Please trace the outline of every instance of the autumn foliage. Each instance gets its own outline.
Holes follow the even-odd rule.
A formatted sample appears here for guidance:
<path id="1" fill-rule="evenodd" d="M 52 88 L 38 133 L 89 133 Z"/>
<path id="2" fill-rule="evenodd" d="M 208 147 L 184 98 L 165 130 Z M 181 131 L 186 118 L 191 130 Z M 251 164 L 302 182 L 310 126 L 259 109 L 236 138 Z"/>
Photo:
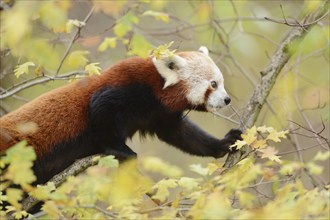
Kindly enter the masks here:
<path id="1" fill-rule="evenodd" d="M 209 47 L 211 56 L 224 74 L 227 90 L 233 98 L 233 104 L 214 118 L 202 120 L 211 127 L 216 123 L 215 135 L 222 136 L 229 127 L 239 127 L 245 130 L 241 140 L 231 147 L 245 152 L 237 163 L 226 164 L 221 160 L 209 160 L 206 164 L 197 162 L 179 167 L 164 161 L 172 156 L 169 148 L 163 158 L 139 154 L 139 160 L 121 164 L 112 156 L 94 156 L 90 164 L 95 164 L 79 175 L 64 178 L 61 184 L 52 180 L 43 186 L 34 186 L 35 177 L 32 170 L 36 155 L 32 148 L 25 142 L 18 143 L 6 152 L 1 152 L 0 165 L 1 188 L 0 199 L 1 210 L 0 218 L 81 219 L 330 219 L 329 160 L 329 122 L 329 1 L 310 0 L 304 1 L 177 1 L 149 0 L 115 1 L 93 0 L 89 1 L 51 0 L 47 1 L 3 0 L 0 4 L 1 12 L 0 39 L 0 111 L 1 115 L 15 109 L 24 103 L 49 90 L 83 77 L 101 74 L 102 69 L 128 56 L 155 57 L 172 56 L 176 50 L 194 50 L 203 45 Z M 244 108 L 259 81 L 266 75 L 261 69 L 273 70 L 274 66 L 279 69 L 279 75 L 252 123 L 246 124 L 242 121 Z M 304 33 L 305 37 L 295 39 L 281 49 L 283 36 L 295 28 Z M 26 210 L 29 199 L 43 202 L 42 209 L 32 215 Z M 273 62 L 272 54 L 275 50 L 291 55 L 286 62 Z M 35 123 L 29 121 L 17 130 L 30 132 L 38 128 Z M 313 18 L 312 14 L 322 8 L 323 15 Z M 175 151 L 177 158 L 186 156 Z"/>
<path id="2" fill-rule="evenodd" d="M 301 179 L 303 170 L 313 175 L 320 175 L 324 169 L 317 163 L 330 159 L 329 152 L 319 153 L 305 163 L 282 160 L 278 154 L 276 148 L 270 146 L 286 137 L 287 131 L 277 131 L 270 127 L 254 127 L 246 131 L 242 141 L 237 141 L 234 146 L 239 147 L 246 144 L 252 149 L 249 155 L 230 169 L 225 169 L 221 163 L 214 161 L 204 167 L 200 164 L 190 164 L 189 169 L 196 173 L 196 177 L 186 177 L 181 169 L 154 157 L 145 157 L 138 162 L 133 160 L 120 165 L 113 156 L 95 157 L 99 165 L 91 167 L 83 174 L 75 177 L 71 176 L 58 188 L 50 181 L 47 185 L 35 187 L 29 184 L 35 180 L 31 167 L 36 156 L 32 148 L 22 142 L 11 148 L 3 159 L 1 166 L 8 166 L 7 171 L 3 173 L 5 179 L 4 183 L 6 194 L 1 196 L 1 200 L 9 202 L 2 214 L 9 213 L 17 218 L 30 216 L 27 212 L 23 210 L 20 202 L 23 197 L 24 192 L 44 203 L 40 216 L 48 218 L 74 218 L 97 219 L 103 218 L 114 219 L 122 218 L 135 219 L 147 219 L 151 218 L 172 219 L 176 218 L 181 219 L 189 218 L 198 219 L 273 219 L 274 215 L 278 219 L 329 219 L 329 184 L 323 188 L 312 188 L 305 186 Z M 153 181 L 151 176 L 156 173 L 162 176 L 161 180 Z M 22 189 L 10 187 L 11 182 L 20 185 Z"/>

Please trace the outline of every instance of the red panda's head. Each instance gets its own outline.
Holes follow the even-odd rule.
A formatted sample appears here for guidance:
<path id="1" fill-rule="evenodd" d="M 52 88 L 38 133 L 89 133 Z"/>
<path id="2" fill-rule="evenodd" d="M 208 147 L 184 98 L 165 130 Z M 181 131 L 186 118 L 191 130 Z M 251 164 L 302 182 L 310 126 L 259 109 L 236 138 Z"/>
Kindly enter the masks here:
<path id="1" fill-rule="evenodd" d="M 181 52 L 169 57 L 159 59 L 153 58 L 152 61 L 165 82 L 163 89 L 164 90 L 170 87 L 174 87 L 178 84 L 184 84 L 185 89 L 184 93 L 190 106 L 195 107 L 203 107 L 208 111 L 212 112 L 229 104 L 230 103 L 230 99 L 224 87 L 224 80 L 221 72 L 214 62 L 208 55 L 208 50 L 206 47 L 202 47 L 197 51 Z"/>

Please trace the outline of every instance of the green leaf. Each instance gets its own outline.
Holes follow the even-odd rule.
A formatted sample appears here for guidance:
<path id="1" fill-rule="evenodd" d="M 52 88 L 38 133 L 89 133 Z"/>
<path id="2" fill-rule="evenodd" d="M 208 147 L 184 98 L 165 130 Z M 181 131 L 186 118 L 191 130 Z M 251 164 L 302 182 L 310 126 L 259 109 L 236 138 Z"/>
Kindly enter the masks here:
<path id="1" fill-rule="evenodd" d="M 126 35 L 126 33 L 132 30 L 132 24 L 136 24 L 139 22 L 139 18 L 131 12 L 128 13 L 117 21 L 116 25 L 115 25 L 113 30 L 115 34 L 118 38 L 121 38 Z"/>
<path id="2" fill-rule="evenodd" d="M 150 10 L 146 11 L 141 15 L 144 16 L 151 16 L 155 18 L 156 20 L 160 20 L 165 22 L 169 22 L 169 15 L 163 12 L 158 12 Z"/>
<path id="3" fill-rule="evenodd" d="M 85 71 L 87 71 L 89 75 L 89 76 L 96 75 L 100 75 L 101 68 L 98 66 L 96 66 L 100 64 L 98 63 L 92 63 L 85 66 Z"/>
<path id="4" fill-rule="evenodd" d="M 99 159 L 98 166 L 104 166 L 110 168 L 117 168 L 119 166 L 119 162 L 116 158 L 115 160 L 115 156 L 111 155 L 107 156 L 106 156 Z"/>
<path id="5" fill-rule="evenodd" d="M 24 63 L 20 65 L 17 66 L 14 71 L 15 76 L 18 78 L 22 75 L 24 74 L 28 74 L 29 72 L 29 67 L 32 66 L 34 67 L 36 65 L 32 62 L 28 62 Z"/>
<path id="6" fill-rule="evenodd" d="M 103 42 L 102 42 L 98 48 L 98 51 L 102 51 L 101 52 L 105 51 L 108 47 L 113 48 L 115 48 L 117 43 L 117 38 L 115 37 L 111 37 L 113 38 L 105 38 Z"/>
<path id="7" fill-rule="evenodd" d="M 129 52 L 140 57 L 144 58 L 148 57 L 149 53 L 153 46 L 141 35 L 137 34 L 135 34 L 132 39 L 130 45 L 130 50 Z"/>
<path id="8" fill-rule="evenodd" d="M 126 22 L 120 22 L 118 23 L 117 23 L 113 29 L 113 30 L 115 34 L 118 38 L 121 38 L 126 35 L 127 31 L 128 33 L 132 28 L 130 23 Z"/>
<path id="9" fill-rule="evenodd" d="M 30 14 L 28 9 L 27 11 L 27 5 L 28 3 L 20 1 L 15 4 L 14 10 L 6 10 L 1 12 L 1 41 L 4 41 L 12 50 L 13 48 L 18 49 L 20 45 L 20 44 L 24 39 L 32 30 L 31 19 Z"/>
<path id="10" fill-rule="evenodd" d="M 90 53 L 88 51 L 84 51 L 78 50 L 77 51 L 71 52 L 71 53 L 68 57 L 68 63 L 70 67 L 75 68 L 81 67 L 86 65 L 88 61 L 89 60 L 85 57 Z"/>
<path id="11" fill-rule="evenodd" d="M 48 1 L 41 4 L 40 5 L 39 12 L 40 18 L 43 24 L 54 31 L 55 32 L 62 32 L 66 30 L 67 12 L 67 11 L 62 8 L 59 7 L 55 2 L 56 1 Z"/>
<path id="12" fill-rule="evenodd" d="M 330 155 L 330 151 L 326 151 L 324 152 L 318 151 L 316 155 L 313 159 L 315 161 L 324 161 L 328 159 L 329 159 Z"/>
<path id="13" fill-rule="evenodd" d="M 316 164 L 312 162 L 309 162 L 307 165 L 307 167 L 310 173 L 315 175 L 319 175 L 322 174 L 323 171 L 323 167 Z"/>

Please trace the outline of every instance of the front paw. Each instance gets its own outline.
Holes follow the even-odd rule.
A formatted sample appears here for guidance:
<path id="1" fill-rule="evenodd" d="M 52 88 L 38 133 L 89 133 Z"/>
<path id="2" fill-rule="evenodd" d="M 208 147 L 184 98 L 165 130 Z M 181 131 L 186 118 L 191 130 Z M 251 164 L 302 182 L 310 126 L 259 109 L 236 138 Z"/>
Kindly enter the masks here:
<path id="1" fill-rule="evenodd" d="M 230 148 L 230 146 L 234 144 L 237 140 L 242 140 L 241 133 L 242 135 L 242 131 L 237 129 L 233 129 L 229 131 L 221 141 L 221 147 L 216 149 L 218 150 L 217 151 L 216 156 L 217 158 L 225 156 L 226 154 L 231 152 L 236 151 L 236 148 Z"/>
<path id="2" fill-rule="evenodd" d="M 225 136 L 226 139 L 230 139 L 235 140 L 234 142 L 235 144 L 236 140 L 242 140 L 241 133 L 242 135 L 242 131 L 238 129 L 231 129 Z"/>
<path id="3" fill-rule="evenodd" d="M 230 151 L 236 151 L 236 148 L 234 147 L 230 148 L 231 145 L 236 144 L 234 143 L 238 140 L 242 140 L 241 133 L 242 135 L 242 131 L 238 129 L 233 129 L 231 130 L 225 135 L 226 145 Z"/>

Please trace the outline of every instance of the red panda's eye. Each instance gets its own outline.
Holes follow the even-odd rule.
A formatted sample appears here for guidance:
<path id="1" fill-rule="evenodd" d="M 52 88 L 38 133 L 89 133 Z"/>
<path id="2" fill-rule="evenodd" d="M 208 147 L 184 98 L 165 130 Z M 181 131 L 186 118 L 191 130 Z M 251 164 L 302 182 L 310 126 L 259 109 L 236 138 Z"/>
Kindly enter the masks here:
<path id="1" fill-rule="evenodd" d="M 211 81 L 211 87 L 214 89 L 218 88 L 217 87 L 217 82 L 215 81 Z"/>
<path id="2" fill-rule="evenodd" d="M 169 69 L 173 70 L 175 66 L 174 62 L 170 62 L 169 64 L 168 62 L 168 67 Z"/>

